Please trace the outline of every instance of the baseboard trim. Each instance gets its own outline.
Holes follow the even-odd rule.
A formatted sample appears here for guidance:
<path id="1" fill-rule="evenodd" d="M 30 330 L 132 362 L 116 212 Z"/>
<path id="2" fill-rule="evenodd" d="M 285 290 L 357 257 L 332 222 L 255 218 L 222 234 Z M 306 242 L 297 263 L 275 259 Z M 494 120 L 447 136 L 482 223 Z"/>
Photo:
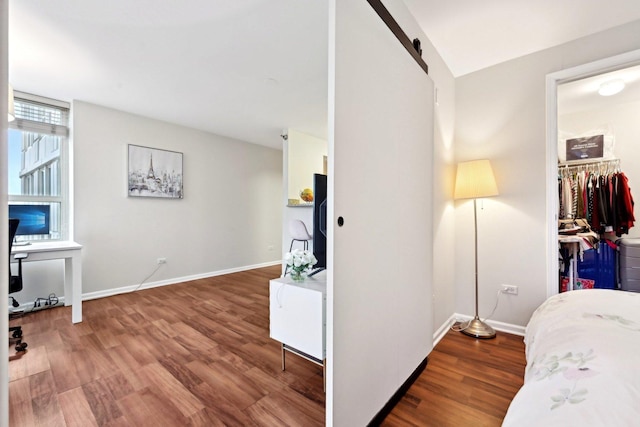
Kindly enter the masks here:
<path id="1" fill-rule="evenodd" d="M 433 337 L 433 347 L 435 347 L 442 339 L 446 334 L 451 327 L 456 321 L 456 314 L 453 314 L 434 332 Z"/>
<path id="2" fill-rule="evenodd" d="M 275 261 L 221 270 L 199 274 L 174 278 L 153 282 L 145 283 L 141 285 L 134 285 L 87 293 L 83 293 L 82 298 L 83 301 L 97 299 L 140 290 L 164 286 L 196 280 L 239 272 L 278 265 L 283 262 L 280 260 Z"/>
<path id="3" fill-rule="evenodd" d="M 416 380 L 424 370 L 426 368 L 428 361 L 428 357 L 425 358 L 408 378 L 392 396 L 384 406 L 369 423 L 368 426 L 372 427 L 381 425 L 382 422 L 401 399 L 410 387 Z"/>
<path id="4" fill-rule="evenodd" d="M 524 336 L 526 330 L 526 326 L 522 326 L 491 320 L 484 321 L 497 331 L 508 333 L 515 335 Z M 449 326 L 456 321 L 467 321 L 473 319 L 473 316 L 465 315 L 456 313 L 446 322 L 448 322 L 453 318 L 453 322 L 449 323 Z"/>
<path id="5" fill-rule="evenodd" d="M 526 331 L 526 326 L 515 325 L 501 322 L 497 321 L 489 321 L 488 323 L 496 330 L 520 336 L 524 336 Z"/>

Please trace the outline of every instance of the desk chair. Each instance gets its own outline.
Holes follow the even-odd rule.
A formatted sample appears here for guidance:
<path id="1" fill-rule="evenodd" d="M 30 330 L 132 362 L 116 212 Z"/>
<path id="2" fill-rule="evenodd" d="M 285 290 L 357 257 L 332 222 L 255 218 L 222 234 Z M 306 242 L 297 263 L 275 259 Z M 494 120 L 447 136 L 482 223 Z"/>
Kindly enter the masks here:
<path id="1" fill-rule="evenodd" d="M 303 242 L 303 248 L 308 251 L 309 240 L 312 240 L 312 235 L 309 234 L 305 225 L 303 221 L 297 219 L 293 219 L 289 221 L 289 232 L 292 238 L 289 251 L 291 253 L 294 242 L 298 241 Z M 286 265 L 284 275 L 286 275 L 290 266 Z"/>
<path id="2" fill-rule="evenodd" d="M 292 239 L 290 246 L 289 252 L 291 252 L 293 245 L 295 241 L 299 241 L 303 242 L 304 248 L 306 250 L 308 250 L 308 244 L 309 240 L 312 240 L 312 235 L 309 234 L 305 225 L 303 221 L 296 219 L 294 219 L 289 221 L 289 231 L 291 235 Z"/>
<path id="3" fill-rule="evenodd" d="M 15 276 L 11 274 L 11 266 L 9 262 L 9 293 L 10 294 L 21 291 L 23 289 L 22 276 L 22 260 L 25 256 L 17 256 L 18 264 L 18 275 Z M 18 352 L 25 352 L 28 343 L 22 342 L 22 334 L 23 334 L 21 326 L 15 326 L 13 327 L 9 327 L 9 332 L 12 333 L 11 339 L 16 339 L 15 350 Z M 11 258 L 11 252 L 12 246 L 17 230 L 20 221 L 17 219 L 9 219 L 9 261 Z M 17 308 L 19 304 L 13 297 L 9 297 L 12 299 L 12 305 Z"/>

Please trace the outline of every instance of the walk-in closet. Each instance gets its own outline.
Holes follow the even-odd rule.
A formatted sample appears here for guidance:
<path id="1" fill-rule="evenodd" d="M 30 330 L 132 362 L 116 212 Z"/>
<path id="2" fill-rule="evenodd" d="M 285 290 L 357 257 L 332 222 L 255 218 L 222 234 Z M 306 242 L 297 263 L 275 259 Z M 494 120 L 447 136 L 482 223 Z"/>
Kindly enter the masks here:
<path id="1" fill-rule="evenodd" d="M 558 218 L 559 291 L 592 288 L 640 290 L 640 228 L 636 224 L 636 211 L 634 197 L 640 197 L 640 163 L 634 160 L 640 158 L 640 66 L 633 66 L 558 85 L 558 194 L 556 210 Z M 630 246 L 632 258 L 620 257 L 621 246 L 623 254 L 629 254 Z M 635 286 L 637 279 L 638 289 L 627 289 Z M 633 268 L 638 261 L 637 274 Z M 638 255 L 636 262 L 635 256 L 636 246 Z"/>

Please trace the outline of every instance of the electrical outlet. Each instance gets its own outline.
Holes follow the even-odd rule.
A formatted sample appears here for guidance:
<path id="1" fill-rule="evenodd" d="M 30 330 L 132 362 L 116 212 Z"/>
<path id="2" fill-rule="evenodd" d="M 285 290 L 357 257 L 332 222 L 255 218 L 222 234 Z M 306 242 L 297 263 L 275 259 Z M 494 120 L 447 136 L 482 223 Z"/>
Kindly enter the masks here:
<path id="1" fill-rule="evenodd" d="M 157 263 L 158 265 L 162 264 L 166 264 L 167 261 L 166 258 L 159 258 L 157 259 Z"/>
<path id="2" fill-rule="evenodd" d="M 514 295 L 518 295 L 518 287 L 514 285 L 509 285 L 503 284 L 501 290 L 502 294 L 503 293 Z"/>

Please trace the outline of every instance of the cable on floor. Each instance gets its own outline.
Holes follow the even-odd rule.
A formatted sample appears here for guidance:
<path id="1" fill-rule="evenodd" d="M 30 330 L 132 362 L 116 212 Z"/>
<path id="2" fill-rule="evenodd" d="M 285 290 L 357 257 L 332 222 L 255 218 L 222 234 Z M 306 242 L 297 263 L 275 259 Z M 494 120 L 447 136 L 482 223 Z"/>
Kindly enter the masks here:
<path id="1" fill-rule="evenodd" d="M 34 301 L 33 306 L 29 312 L 41 311 L 41 310 L 51 308 L 57 306 L 60 302 L 58 298 L 55 293 L 51 293 L 47 298 L 37 297 Z"/>
<path id="2" fill-rule="evenodd" d="M 465 325 L 464 327 L 460 327 L 456 326 L 456 323 L 452 324 L 450 328 L 450 330 L 454 331 L 455 332 L 461 332 L 467 329 L 472 319 L 469 320 L 465 322 L 460 322 L 458 325 L 466 324 Z M 485 320 L 489 320 L 494 314 L 498 306 L 499 300 L 500 295 L 502 294 L 502 290 L 498 290 L 496 297 L 496 301 L 493 309 L 491 313 L 484 319 L 480 321 L 485 322 L 487 321 Z"/>

